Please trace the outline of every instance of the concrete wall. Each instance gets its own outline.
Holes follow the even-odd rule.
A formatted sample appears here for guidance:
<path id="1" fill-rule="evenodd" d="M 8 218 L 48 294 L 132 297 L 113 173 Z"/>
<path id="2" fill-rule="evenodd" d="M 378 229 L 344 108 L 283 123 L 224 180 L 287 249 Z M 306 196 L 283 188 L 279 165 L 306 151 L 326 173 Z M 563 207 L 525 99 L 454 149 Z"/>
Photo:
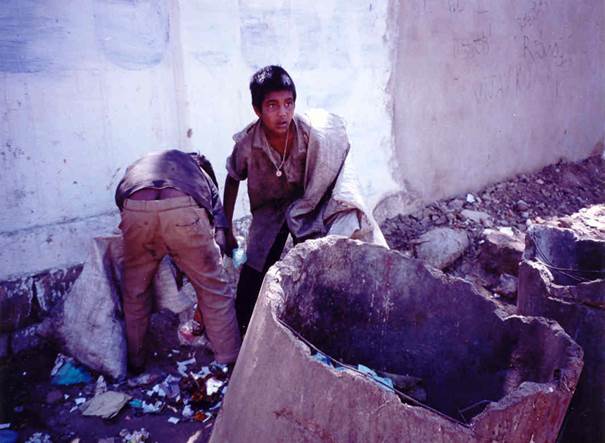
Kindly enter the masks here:
<path id="1" fill-rule="evenodd" d="M 395 165 L 399 171 L 395 176 L 401 186 L 425 199 L 432 199 L 476 189 L 514 174 L 538 169 L 561 158 L 576 160 L 586 157 L 605 137 L 605 3 L 601 0 L 515 0 L 503 2 L 480 0 L 409 0 L 400 2 L 397 17 L 397 56 L 393 73 L 394 129 L 396 148 Z"/>
<path id="2" fill-rule="evenodd" d="M 395 182 L 382 180 L 393 148 L 386 90 L 390 71 L 390 56 L 387 38 L 387 3 L 333 0 L 308 3 L 285 1 L 177 1 L 151 0 L 136 2 L 121 0 L 6 0 L 0 7 L 0 171 L 0 185 L 6 200 L 0 215 L 0 280 L 49 268 L 69 266 L 83 261 L 91 236 L 116 229 L 118 218 L 113 201 L 113 192 L 127 165 L 144 152 L 171 147 L 199 150 L 210 156 L 223 182 L 225 159 L 232 149 L 231 135 L 253 119 L 247 85 L 251 74 L 264 64 L 281 63 L 293 75 L 299 94 L 297 110 L 320 106 L 343 115 L 348 122 L 356 162 L 363 171 L 362 186 L 370 202 L 378 200 L 384 187 L 395 187 Z M 241 193 L 236 215 L 245 215 L 245 193 Z"/>
<path id="3" fill-rule="evenodd" d="M 397 1 L 328 0 L 309 2 L 278 0 L 184 1 L 144 0 L 5 0 L 0 7 L 0 183 L 5 201 L 0 216 L 0 280 L 82 262 L 91 236 L 116 229 L 118 218 L 113 202 L 113 192 L 128 163 L 148 151 L 172 147 L 203 151 L 213 162 L 222 183 L 225 175 L 224 162 L 232 147 L 231 135 L 254 118 L 247 88 L 249 77 L 257 68 L 270 63 L 282 64 L 292 75 L 298 88 L 298 111 L 320 106 L 346 117 L 362 188 L 370 207 L 377 205 L 379 218 L 402 210 L 417 197 L 428 199 L 470 190 L 512 174 L 545 166 L 563 156 L 574 159 L 585 157 L 605 133 L 605 41 L 603 0 L 533 0 L 501 2 L 474 0 L 415 0 Z M 247 214 L 246 196 L 241 192 L 236 216 Z"/>

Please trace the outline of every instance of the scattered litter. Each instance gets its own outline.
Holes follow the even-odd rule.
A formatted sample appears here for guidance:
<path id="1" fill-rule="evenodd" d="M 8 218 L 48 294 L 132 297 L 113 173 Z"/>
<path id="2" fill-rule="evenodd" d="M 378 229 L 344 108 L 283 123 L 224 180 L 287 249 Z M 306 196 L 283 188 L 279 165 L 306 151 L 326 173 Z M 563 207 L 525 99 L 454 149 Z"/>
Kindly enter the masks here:
<path id="1" fill-rule="evenodd" d="M 166 394 L 162 387 L 158 384 L 155 384 L 151 390 L 146 391 L 146 395 L 150 397 L 156 395 L 160 397 L 166 397 Z"/>
<path id="2" fill-rule="evenodd" d="M 158 400 L 154 403 L 148 403 L 144 401 L 142 403 L 142 411 L 146 414 L 154 414 L 160 412 L 163 406 L 163 402 L 162 402 Z"/>
<path id="3" fill-rule="evenodd" d="M 92 381 L 92 378 L 88 372 L 83 368 L 77 365 L 73 359 L 62 354 L 58 354 L 53 368 L 51 371 L 51 383 L 55 385 L 71 385 L 75 384 L 88 383 Z"/>
<path id="4" fill-rule="evenodd" d="M 176 417 L 171 417 L 166 420 L 170 423 L 174 424 L 178 424 L 180 421 L 180 419 Z"/>
<path id="5" fill-rule="evenodd" d="M 180 389 L 178 384 L 181 379 L 172 375 L 168 375 L 161 384 L 161 387 L 165 394 L 168 399 L 174 399 L 178 397 L 180 393 Z"/>
<path id="6" fill-rule="evenodd" d="M 132 397 L 124 393 L 113 391 L 107 391 L 98 395 L 97 395 L 90 400 L 81 413 L 85 416 L 96 416 L 108 419 L 117 415 L 124 406 Z"/>
<path id="7" fill-rule="evenodd" d="M 68 394 L 64 394 L 63 396 L 64 400 L 68 400 L 70 397 L 70 395 Z"/>
<path id="8" fill-rule="evenodd" d="M 122 443 L 142 443 L 146 441 L 150 436 L 149 432 L 144 428 L 139 429 L 141 430 L 135 430 L 131 432 L 126 429 L 122 429 L 119 434 L 122 439 Z"/>
<path id="9" fill-rule="evenodd" d="M 95 389 L 95 396 L 97 396 L 106 392 L 107 392 L 107 384 L 103 376 L 104 375 L 100 375 L 97 380 L 96 382 Z"/>
<path id="10" fill-rule="evenodd" d="M 423 385 L 423 379 L 413 376 L 390 373 L 389 372 L 379 371 L 379 375 L 391 379 L 398 390 L 415 399 L 422 402 L 426 402 L 427 398 L 427 393 Z"/>
<path id="11" fill-rule="evenodd" d="M 204 423 L 212 418 L 212 414 L 201 411 L 198 411 L 194 414 L 193 419 L 198 422 Z"/>
<path id="12" fill-rule="evenodd" d="M 25 443 L 52 443 L 51 437 L 47 434 L 38 432 L 30 436 L 28 440 L 25 441 Z"/>
<path id="13" fill-rule="evenodd" d="M 346 368 L 342 366 L 326 355 L 318 351 L 317 350 L 315 354 L 313 354 L 312 358 L 319 362 L 336 370 L 337 371 L 342 371 L 346 369 Z"/>
<path id="14" fill-rule="evenodd" d="M 204 347 L 209 347 L 209 342 L 207 338 L 203 333 L 203 329 L 199 330 L 200 327 L 195 320 L 189 320 L 182 323 L 179 327 L 177 333 L 178 338 L 181 345 L 186 346 L 197 347 L 195 348 Z"/>
<path id="15" fill-rule="evenodd" d="M 0 430 L 0 442 L 3 443 L 16 443 L 18 439 L 18 432 L 11 430 Z"/>
<path id="16" fill-rule="evenodd" d="M 83 397 L 79 397 L 74 400 L 74 403 L 78 406 L 86 402 L 86 398 Z"/>
<path id="17" fill-rule="evenodd" d="M 127 383 L 129 387 L 136 387 L 148 385 L 157 381 L 161 376 L 157 374 L 151 374 L 147 373 L 138 376 L 134 378 L 128 379 Z"/>
<path id="18" fill-rule="evenodd" d="M 394 389 L 393 381 L 387 377 L 382 377 L 378 375 L 375 371 L 359 363 L 357 366 L 358 371 L 362 373 L 371 377 L 375 381 L 379 384 L 385 389 L 393 391 Z"/>
<path id="19" fill-rule="evenodd" d="M 194 413 L 190 405 L 188 404 L 184 406 L 182 413 L 183 417 L 187 418 L 191 418 L 192 417 Z"/>
<path id="20" fill-rule="evenodd" d="M 0 430 L 2 430 L 10 428 L 11 424 L 9 423 L 0 423 Z"/>
<path id="21" fill-rule="evenodd" d="M 474 195 L 470 193 L 469 192 L 466 196 L 466 202 L 471 204 L 476 202 L 476 199 Z"/>
<path id="22" fill-rule="evenodd" d="M 211 396 L 212 395 L 220 391 L 220 390 L 225 383 L 225 382 L 217 379 L 213 377 L 210 377 L 206 382 L 206 389 L 207 395 Z"/>
<path id="23" fill-rule="evenodd" d="M 190 358 L 192 359 L 177 362 L 177 371 L 183 376 L 187 375 L 188 366 L 192 364 L 197 363 L 196 362 L 195 358 Z"/>
<path id="24" fill-rule="evenodd" d="M 133 399 L 127 404 L 132 407 L 136 409 L 142 409 L 143 407 L 143 401 L 139 399 Z"/>

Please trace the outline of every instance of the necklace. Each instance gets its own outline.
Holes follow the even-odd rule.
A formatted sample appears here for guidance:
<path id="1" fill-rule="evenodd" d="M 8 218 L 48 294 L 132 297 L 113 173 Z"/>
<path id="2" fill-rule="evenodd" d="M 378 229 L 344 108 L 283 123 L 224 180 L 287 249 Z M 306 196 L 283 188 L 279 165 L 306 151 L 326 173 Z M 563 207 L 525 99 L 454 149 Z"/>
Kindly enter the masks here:
<path id="1" fill-rule="evenodd" d="M 286 134 L 285 142 L 282 157 L 280 164 L 276 168 L 275 176 L 280 177 L 282 176 L 282 168 L 284 165 L 286 157 L 287 151 L 288 140 L 289 132 L 289 126 L 288 126 Z"/>

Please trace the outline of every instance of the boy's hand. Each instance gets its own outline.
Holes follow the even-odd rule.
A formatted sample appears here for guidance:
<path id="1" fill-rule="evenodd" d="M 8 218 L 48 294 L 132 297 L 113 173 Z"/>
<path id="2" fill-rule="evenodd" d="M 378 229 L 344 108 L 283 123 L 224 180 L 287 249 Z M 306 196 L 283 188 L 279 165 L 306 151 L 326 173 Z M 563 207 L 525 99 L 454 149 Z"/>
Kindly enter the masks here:
<path id="1" fill-rule="evenodd" d="M 215 230 L 215 240 L 219 247 L 222 254 L 225 255 L 227 252 L 227 242 L 225 233 L 225 229 L 223 229 L 219 228 Z"/>
<path id="2" fill-rule="evenodd" d="M 234 249 L 238 248 L 238 244 L 233 232 L 233 229 L 227 229 L 225 230 L 226 238 L 226 243 L 225 254 L 226 254 L 230 257 L 231 257 Z"/>

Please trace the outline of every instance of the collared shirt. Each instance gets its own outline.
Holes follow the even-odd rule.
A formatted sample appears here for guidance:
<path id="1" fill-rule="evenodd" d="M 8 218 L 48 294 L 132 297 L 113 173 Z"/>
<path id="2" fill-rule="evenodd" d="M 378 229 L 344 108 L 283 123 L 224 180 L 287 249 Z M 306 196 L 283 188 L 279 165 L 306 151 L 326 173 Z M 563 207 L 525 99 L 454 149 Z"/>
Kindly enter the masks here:
<path id="1" fill-rule="evenodd" d="M 247 264 L 262 273 L 269 251 L 286 220 L 286 211 L 292 202 L 303 195 L 309 128 L 296 114 L 293 119 L 293 143 L 280 170 L 282 173 L 280 177 L 276 173 L 282 161 L 282 156 L 269 145 L 265 133 L 259 120 L 233 137 L 236 143 L 226 165 L 229 176 L 236 180 L 247 180 L 252 220 L 248 238 L 247 257 Z"/>
<path id="2" fill-rule="evenodd" d="M 115 197 L 116 204 L 122 210 L 125 199 L 135 192 L 145 188 L 175 188 L 191 196 L 199 206 L 207 210 L 210 218 L 216 228 L 224 228 L 228 226 L 217 188 L 208 174 L 202 168 L 202 164 L 207 161 L 204 157 L 194 153 L 186 153 L 176 150 L 168 150 L 148 154 L 136 161 L 128 167 L 116 190 Z"/>

